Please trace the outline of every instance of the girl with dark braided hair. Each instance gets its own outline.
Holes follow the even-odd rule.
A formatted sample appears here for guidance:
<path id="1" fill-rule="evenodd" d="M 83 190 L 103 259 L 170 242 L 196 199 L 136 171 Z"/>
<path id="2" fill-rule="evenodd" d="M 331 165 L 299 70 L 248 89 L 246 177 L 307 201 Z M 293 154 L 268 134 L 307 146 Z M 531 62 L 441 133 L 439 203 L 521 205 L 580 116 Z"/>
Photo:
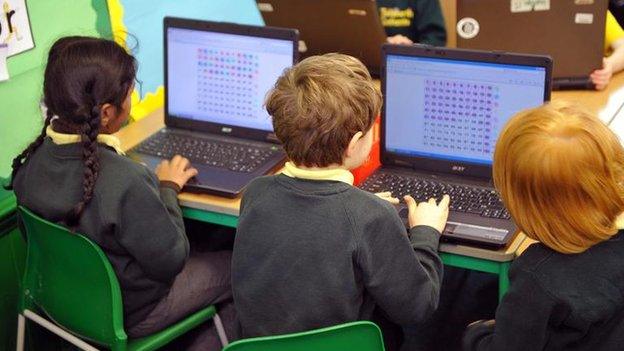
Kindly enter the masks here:
<path id="1" fill-rule="evenodd" d="M 230 279 L 230 251 L 196 252 L 190 250 L 177 194 L 187 181 L 197 173 L 186 158 L 179 156 L 160 164 L 155 174 L 142 165 L 123 156 L 118 139 L 113 135 L 126 121 L 130 112 L 130 98 L 137 69 L 136 60 L 114 41 L 88 37 L 66 37 L 58 40 L 50 50 L 44 78 L 43 101 L 47 109 L 44 125 L 39 136 L 13 161 L 12 185 L 19 203 L 47 220 L 65 225 L 75 232 L 86 235 L 103 249 L 114 269 L 122 290 L 125 330 L 131 338 L 142 337 L 159 331 L 201 308 L 211 304 L 221 303 L 219 312 L 229 332 L 235 335 L 235 317 L 229 300 L 231 296 Z M 220 346 L 216 332 L 210 324 L 199 328 L 187 349 L 218 350 Z"/>

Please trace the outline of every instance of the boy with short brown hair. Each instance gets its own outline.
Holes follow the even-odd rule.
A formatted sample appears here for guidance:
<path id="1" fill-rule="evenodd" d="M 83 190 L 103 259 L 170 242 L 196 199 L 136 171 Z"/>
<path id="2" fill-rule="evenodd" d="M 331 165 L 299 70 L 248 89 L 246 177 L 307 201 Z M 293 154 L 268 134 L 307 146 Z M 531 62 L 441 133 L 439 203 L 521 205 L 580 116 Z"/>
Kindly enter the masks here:
<path id="1" fill-rule="evenodd" d="M 383 310 L 390 320 L 401 325 L 420 323 L 437 308 L 442 270 L 442 263 L 437 253 L 437 246 L 448 215 L 448 196 L 438 206 L 434 200 L 418 205 L 408 196 L 410 230 L 408 235 L 394 207 L 387 201 L 352 186 L 353 177 L 349 171 L 366 161 L 372 144 L 372 125 L 381 108 L 382 96 L 365 67 L 355 58 L 338 54 L 327 54 L 306 59 L 283 74 L 268 95 L 266 107 L 272 117 L 276 134 L 283 144 L 289 159 L 282 174 L 257 179 L 249 185 L 243 197 L 232 263 L 233 298 L 246 337 L 297 332 L 357 320 L 370 319 L 376 306 Z"/>

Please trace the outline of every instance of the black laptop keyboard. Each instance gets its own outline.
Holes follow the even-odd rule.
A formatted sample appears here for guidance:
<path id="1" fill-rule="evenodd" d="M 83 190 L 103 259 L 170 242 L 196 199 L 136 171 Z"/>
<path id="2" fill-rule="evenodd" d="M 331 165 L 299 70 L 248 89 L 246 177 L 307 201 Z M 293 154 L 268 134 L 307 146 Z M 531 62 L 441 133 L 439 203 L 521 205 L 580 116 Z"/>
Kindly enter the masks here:
<path id="1" fill-rule="evenodd" d="M 246 145 L 242 143 L 232 143 L 193 136 L 176 134 L 169 132 L 159 132 L 137 146 L 134 151 L 145 154 L 155 156 L 166 159 L 169 159 L 176 155 L 181 155 L 189 159 L 193 165 L 197 165 L 201 164 L 219 168 L 224 168 L 234 171 L 247 173 L 252 172 L 268 160 L 273 155 L 278 152 L 278 148 L 273 146 L 259 147 L 256 145 Z"/>
<path id="2" fill-rule="evenodd" d="M 490 189 L 454 184 L 423 179 L 409 176 L 378 172 L 369 177 L 361 186 L 362 189 L 375 193 L 385 191 L 390 191 L 394 197 L 402 198 L 404 196 L 409 194 L 418 202 L 426 201 L 431 198 L 435 198 L 439 200 L 443 195 L 448 194 L 451 200 L 449 206 L 451 211 L 471 213 L 478 214 L 484 217 L 506 219 L 510 219 L 510 215 L 505 208 L 496 191 Z M 401 216 L 407 217 L 407 211 L 402 211 Z"/>

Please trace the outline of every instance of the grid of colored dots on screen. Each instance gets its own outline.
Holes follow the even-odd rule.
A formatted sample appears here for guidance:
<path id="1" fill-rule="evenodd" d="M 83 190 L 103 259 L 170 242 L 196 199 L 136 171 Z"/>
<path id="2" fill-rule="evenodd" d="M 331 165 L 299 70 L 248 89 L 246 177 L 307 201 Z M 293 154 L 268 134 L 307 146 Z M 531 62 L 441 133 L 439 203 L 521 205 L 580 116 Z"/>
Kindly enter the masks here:
<path id="1" fill-rule="evenodd" d="M 199 48 L 197 52 L 197 76 L 198 82 L 197 87 L 197 106 L 200 111 L 227 118 L 235 117 L 252 118 L 256 117 L 258 106 L 260 106 L 257 81 L 258 73 L 258 55 L 239 52 L 234 50 L 213 49 Z"/>
<path id="2" fill-rule="evenodd" d="M 494 137 L 493 132 L 498 121 L 495 116 L 495 112 L 499 106 L 499 88 L 491 84 L 469 83 L 432 79 L 426 79 L 424 89 L 424 145 L 428 146 L 443 152 L 458 151 L 490 154 L 494 146 Z"/>

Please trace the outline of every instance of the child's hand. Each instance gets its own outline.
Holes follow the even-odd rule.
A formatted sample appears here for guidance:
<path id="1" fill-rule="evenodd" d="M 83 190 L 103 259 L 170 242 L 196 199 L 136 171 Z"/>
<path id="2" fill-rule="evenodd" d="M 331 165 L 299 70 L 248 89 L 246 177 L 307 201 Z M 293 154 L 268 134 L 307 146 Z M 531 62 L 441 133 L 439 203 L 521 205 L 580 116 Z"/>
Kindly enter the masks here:
<path id="1" fill-rule="evenodd" d="M 408 220 L 410 228 L 420 225 L 425 225 L 430 226 L 442 233 L 445 227 L 448 218 L 450 197 L 445 194 L 439 204 L 436 204 L 436 200 L 432 198 L 427 202 L 422 202 L 417 205 L 415 201 L 411 196 L 407 195 L 404 199 L 408 207 Z"/>
<path id="2" fill-rule="evenodd" d="M 155 173 L 160 181 L 170 181 L 175 183 L 182 188 L 187 183 L 189 179 L 197 175 L 198 171 L 190 165 L 190 161 L 186 158 L 176 154 L 170 161 L 164 159 L 156 168 Z"/>
<path id="3" fill-rule="evenodd" d="M 387 42 L 391 44 L 400 45 L 412 45 L 413 43 L 414 42 L 407 37 L 400 34 L 398 34 L 387 38 Z"/>
<path id="4" fill-rule="evenodd" d="M 604 90 L 608 85 L 613 74 L 613 66 L 608 58 L 603 58 L 603 68 L 599 70 L 595 70 L 595 71 L 591 73 L 590 77 L 595 86 L 596 90 Z"/>
<path id="5" fill-rule="evenodd" d="M 376 196 L 380 197 L 380 198 L 389 202 L 392 204 L 399 204 L 399 199 L 392 196 L 391 192 L 378 192 L 380 193 L 375 193 Z"/>

